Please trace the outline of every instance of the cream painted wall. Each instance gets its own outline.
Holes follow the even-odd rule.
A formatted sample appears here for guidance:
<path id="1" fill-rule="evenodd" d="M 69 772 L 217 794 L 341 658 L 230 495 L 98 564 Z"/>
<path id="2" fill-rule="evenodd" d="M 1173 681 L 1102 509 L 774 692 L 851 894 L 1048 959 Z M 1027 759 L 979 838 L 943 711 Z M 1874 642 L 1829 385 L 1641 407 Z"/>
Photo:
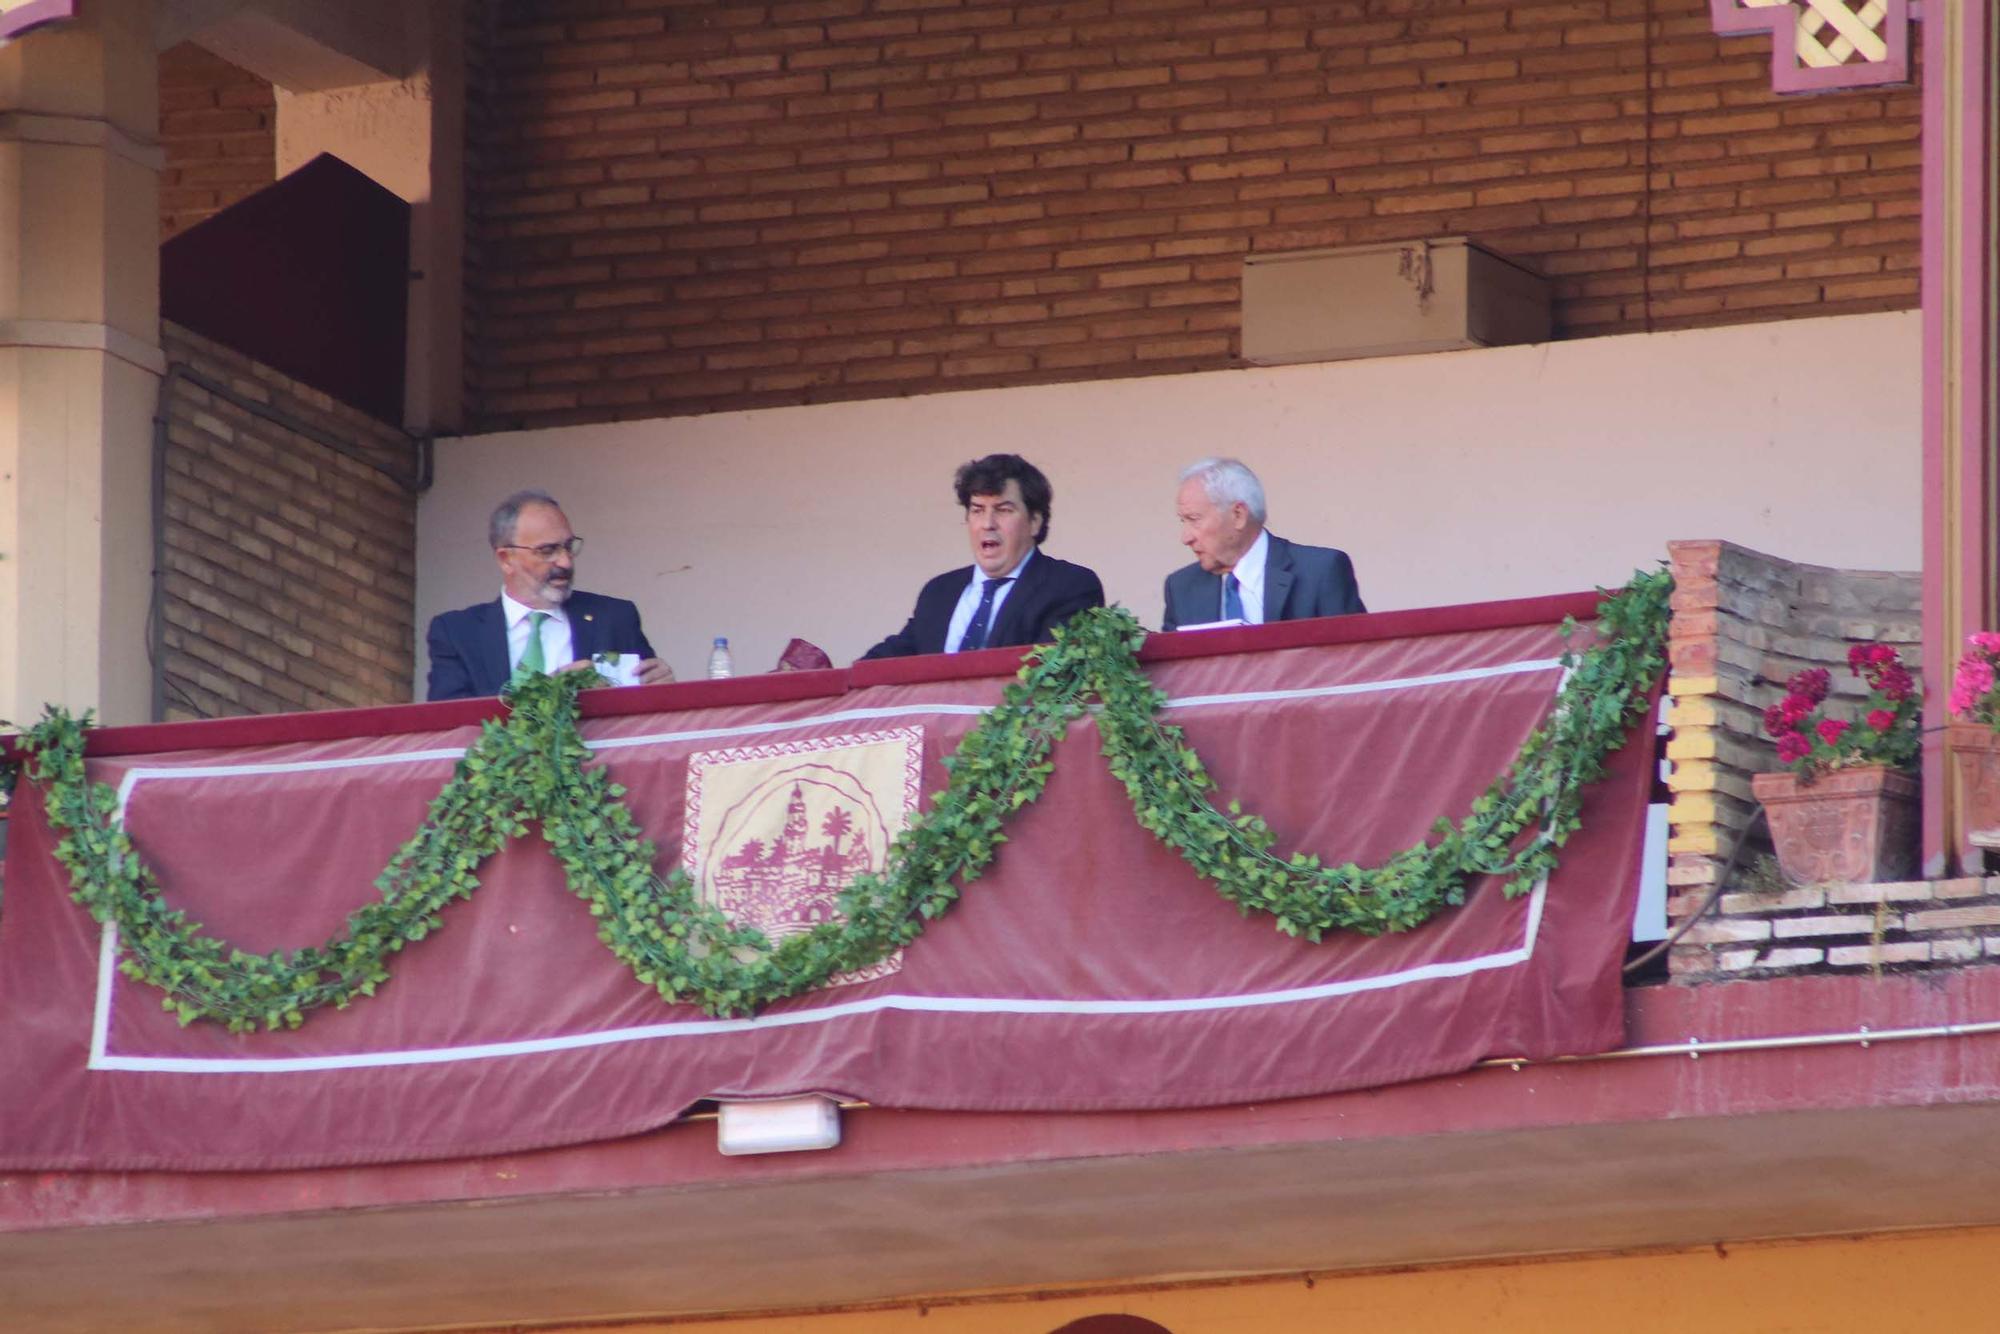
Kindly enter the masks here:
<path id="1" fill-rule="evenodd" d="M 325 151 L 333 153 L 408 202 L 428 197 L 431 154 L 432 89 L 427 72 L 401 80 L 377 82 L 322 91 L 297 91 L 274 87 L 276 109 L 275 174 L 282 178 Z"/>
<path id="2" fill-rule="evenodd" d="M 935 395 L 440 440 L 436 485 L 419 506 L 418 626 L 438 611 L 495 596 L 498 578 L 482 536 L 489 507 L 513 488 L 539 485 L 561 498 L 577 531 L 588 538 L 579 584 L 637 600 L 654 643 L 683 677 L 701 672 L 711 635 L 730 636 L 740 672 L 768 668 L 791 635 L 806 637 L 845 663 L 904 620 L 922 580 L 969 559 L 949 479 L 958 462 L 993 450 L 1017 450 L 1039 463 L 1056 487 L 1049 552 L 1097 568 L 1110 596 L 1157 625 L 1162 576 L 1183 561 L 1171 504 L 1176 469 L 1206 452 L 1239 454 L 1263 476 L 1276 532 L 1351 553 L 1369 606 L 1381 610 L 1561 592 L 1614 583 L 1662 558 L 1668 539 L 1720 537 L 1816 564 L 1913 570 L 1920 562 L 1920 320 L 1913 311 L 1361 361 Z"/>

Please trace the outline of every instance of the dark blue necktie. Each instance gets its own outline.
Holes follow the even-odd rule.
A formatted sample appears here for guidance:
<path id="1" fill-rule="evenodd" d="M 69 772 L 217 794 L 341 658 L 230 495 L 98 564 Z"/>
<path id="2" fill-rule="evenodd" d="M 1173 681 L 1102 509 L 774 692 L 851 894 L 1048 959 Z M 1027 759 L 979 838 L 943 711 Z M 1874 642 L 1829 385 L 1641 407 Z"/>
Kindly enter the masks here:
<path id="1" fill-rule="evenodd" d="M 1240 593 L 1240 585 L 1235 575 L 1231 573 L 1225 576 L 1224 587 L 1223 619 L 1245 619 Z"/>
<path id="2" fill-rule="evenodd" d="M 960 642 L 959 651 L 968 651 L 980 649 L 986 646 L 993 605 L 999 589 L 1012 581 L 1012 576 L 986 580 L 982 589 L 980 603 Z"/>

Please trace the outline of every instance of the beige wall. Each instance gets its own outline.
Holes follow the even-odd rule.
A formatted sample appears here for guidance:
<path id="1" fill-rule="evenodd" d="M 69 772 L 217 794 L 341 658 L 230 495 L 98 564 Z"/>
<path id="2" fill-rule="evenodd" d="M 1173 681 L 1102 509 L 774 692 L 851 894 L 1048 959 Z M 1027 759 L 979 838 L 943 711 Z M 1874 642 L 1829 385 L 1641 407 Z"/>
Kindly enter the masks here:
<path id="1" fill-rule="evenodd" d="M 741 671 L 766 668 L 792 634 L 815 641 L 843 663 L 901 623 L 923 578 L 969 560 L 948 480 L 957 462 L 996 449 L 1022 451 L 1050 473 L 1056 490 L 1050 552 L 1097 568 L 1110 594 L 1156 625 L 1162 576 L 1184 559 L 1172 513 L 1173 472 L 1203 452 L 1236 452 L 1261 473 L 1271 494 L 1274 531 L 1350 551 L 1370 607 L 1380 610 L 1569 591 L 1621 581 L 1679 537 L 1723 537 L 1790 558 L 1845 567 L 1915 568 L 1920 560 L 1919 316 L 1907 311 L 1367 361 L 960 393 L 545 430 L 440 441 L 436 486 L 419 507 L 418 620 L 498 592 L 482 529 L 487 509 L 509 489 L 536 484 L 555 492 L 588 542 L 581 584 L 638 600 L 654 642 L 683 676 L 700 671 L 711 635 L 730 635 Z"/>
<path id="2" fill-rule="evenodd" d="M 1090 1315 L 1127 1314 L 1158 1322 L 1174 1334 L 1666 1334 L 1784 1331 L 1788 1334 L 1939 1334 L 1992 1328 L 1992 1298 L 1977 1280 L 2000 1248 L 2000 1231 L 1960 1231 L 1706 1248 L 1685 1252 L 1284 1279 L 1104 1293 L 938 1301 L 925 1305 L 819 1315 L 618 1325 L 627 1334 L 1005 1334 L 1043 1334 Z"/>

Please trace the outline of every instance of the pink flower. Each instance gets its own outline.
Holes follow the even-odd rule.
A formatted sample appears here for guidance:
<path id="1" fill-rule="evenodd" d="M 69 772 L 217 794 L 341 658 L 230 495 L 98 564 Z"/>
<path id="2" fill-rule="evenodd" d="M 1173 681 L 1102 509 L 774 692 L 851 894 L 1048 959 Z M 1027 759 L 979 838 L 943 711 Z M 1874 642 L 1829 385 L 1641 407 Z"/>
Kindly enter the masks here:
<path id="1" fill-rule="evenodd" d="M 1782 706 L 1774 703 L 1763 712 L 1763 727 L 1768 736 L 1778 737 L 1791 730 L 1791 722 L 1784 715 Z"/>
<path id="2" fill-rule="evenodd" d="M 1832 719 L 1824 719 L 1819 724 L 1817 730 L 1820 739 L 1830 747 L 1838 746 L 1842 736 L 1848 729 L 1850 724 L 1844 720 Z"/>
<path id="3" fill-rule="evenodd" d="M 1970 714 L 1995 685 L 1995 668 L 1991 661 L 1968 655 L 1960 660 L 1955 675 L 1949 703 L 1950 712 L 1962 716 Z"/>
<path id="4" fill-rule="evenodd" d="M 1897 719 L 1897 715 L 1894 711 L 1883 709 L 1877 709 L 1869 712 L 1866 717 L 1867 725 L 1878 732 L 1886 732 L 1894 725 Z"/>
<path id="5" fill-rule="evenodd" d="M 1794 693 L 1787 696 L 1779 706 L 1783 718 L 1788 726 L 1795 726 L 1809 716 L 1815 705 L 1815 701 L 1802 694 Z"/>
<path id="6" fill-rule="evenodd" d="M 1776 750 L 1779 761 L 1784 764 L 1792 764 L 1804 759 L 1810 752 L 1810 743 L 1804 736 L 1796 732 L 1789 732 L 1778 739 Z"/>
<path id="7" fill-rule="evenodd" d="M 1985 631 L 1976 632 L 1969 636 L 1967 642 L 1969 647 L 1987 654 L 2000 654 L 2000 632 Z"/>

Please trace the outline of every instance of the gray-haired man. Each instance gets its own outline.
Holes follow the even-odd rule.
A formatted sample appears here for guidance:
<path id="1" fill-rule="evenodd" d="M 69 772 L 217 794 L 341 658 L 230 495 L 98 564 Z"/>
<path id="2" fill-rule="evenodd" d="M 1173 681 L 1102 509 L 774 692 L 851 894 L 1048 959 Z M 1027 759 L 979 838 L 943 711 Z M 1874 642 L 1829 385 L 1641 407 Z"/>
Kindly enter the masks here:
<path id="1" fill-rule="evenodd" d="M 1270 533 L 1264 526 L 1267 512 L 1263 488 L 1253 472 L 1237 459 L 1208 457 L 1181 471 L 1176 502 L 1182 541 L 1197 559 L 1167 576 L 1163 630 L 1224 620 L 1239 620 L 1254 624 L 1365 612 L 1350 559 L 1343 551 L 1294 543 Z"/>

